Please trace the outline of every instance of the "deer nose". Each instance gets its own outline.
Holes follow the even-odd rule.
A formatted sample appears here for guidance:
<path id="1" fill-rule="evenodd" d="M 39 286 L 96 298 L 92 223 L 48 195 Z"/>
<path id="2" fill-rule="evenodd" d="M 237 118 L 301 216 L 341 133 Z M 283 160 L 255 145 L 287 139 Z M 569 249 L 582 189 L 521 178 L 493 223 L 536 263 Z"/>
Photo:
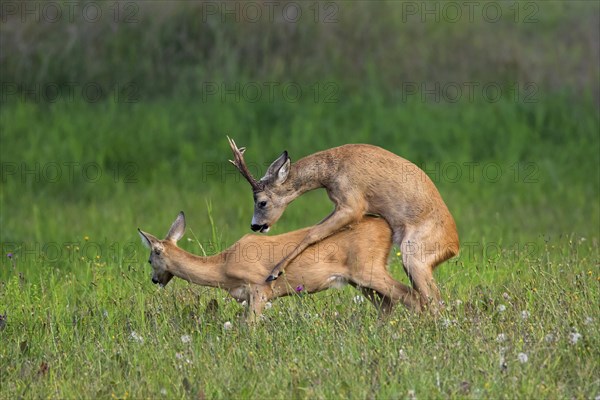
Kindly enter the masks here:
<path id="1" fill-rule="evenodd" d="M 261 233 L 264 232 L 268 232 L 269 228 L 270 227 L 266 224 L 261 225 L 255 224 L 251 224 L 251 227 L 252 231 L 260 231 Z"/>
<path id="2" fill-rule="evenodd" d="M 159 283 L 158 279 L 157 279 L 154 277 L 152 277 L 152 281 L 154 284 L 158 284 Z"/>

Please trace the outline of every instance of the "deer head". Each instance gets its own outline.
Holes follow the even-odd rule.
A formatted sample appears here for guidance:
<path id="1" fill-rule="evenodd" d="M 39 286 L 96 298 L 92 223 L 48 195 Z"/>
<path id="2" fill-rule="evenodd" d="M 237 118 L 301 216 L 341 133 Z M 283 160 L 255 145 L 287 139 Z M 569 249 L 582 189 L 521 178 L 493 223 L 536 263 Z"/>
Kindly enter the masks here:
<path id="1" fill-rule="evenodd" d="M 288 195 L 289 189 L 284 186 L 290 171 L 291 161 L 286 150 L 269 166 L 265 175 L 258 181 L 252 176 L 245 163 L 243 155 L 245 148 L 238 148 L 233 140 L 228 138 L 230 146 L 234 156 L 234 160 L 230 160 L 250 184 L 253 190 L 254 204 L 254 212 L 251 224 L 251 230 L 266 233 L 270 228 L 281 216 L 290 201 Z"/>
<path id="2" fill-rule="evenodd" d="M 153 270 L 152 281 L 154 284 L 158 284 L 162 287 L 166 286 L 173 277 L 173 274 L 169 271 L 171 260 L 169 254 L 178 248 L 176 244 L 178 240 L 182 237 L 185 231 L 185 217 L 183 211 L 178 214 L 164 240 L 161 240 L 148 233 L 144 232 L 138 228 L 138 232 L 144 245 L 151 251 L 150 256 L 148 261 L 151 265 Z"/>

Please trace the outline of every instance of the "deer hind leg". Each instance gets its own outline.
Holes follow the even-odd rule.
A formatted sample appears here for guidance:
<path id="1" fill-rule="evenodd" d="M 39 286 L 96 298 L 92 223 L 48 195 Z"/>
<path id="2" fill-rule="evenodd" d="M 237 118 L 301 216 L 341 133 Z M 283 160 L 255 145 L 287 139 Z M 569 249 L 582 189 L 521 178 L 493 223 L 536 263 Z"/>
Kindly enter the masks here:
<path id="1" fill-rule="evenodd" d="M 380 293 L 370 288 L 361 287 L 359 288 L 364 296 L 375 306 L 381 316 L 385 316 L 391 313 L 395 305 L 391 298 Z"/>
<path id="2" fill-rule="evenodd" d="M 397 281 L 384 269 L 381 273 L 371 275 L 368 280 L 357 279 L 356 281 L 361 287 L 363 293 L 375 306 L 383 315 L 391 312 L 399 301 L 412 311 L 420 311 L 421 305 L 419 294 L 409 287 Z"/>
<path id="3" fill-rule="evenodd" d="M 399 244 L 401 249 L 404 269 L 408 276 L 414 289 L 419 293 L 423 307 L 428 307 L 435 315 L 439 311 L 439 307 L 441 299 L 441 295 L 433 276 L 433 270 L 440 262 L 446 259 L 443 254 L 443 247 L 440 241 L 432 240 L 427 230 L 421 228 L 406 232 Z"/>

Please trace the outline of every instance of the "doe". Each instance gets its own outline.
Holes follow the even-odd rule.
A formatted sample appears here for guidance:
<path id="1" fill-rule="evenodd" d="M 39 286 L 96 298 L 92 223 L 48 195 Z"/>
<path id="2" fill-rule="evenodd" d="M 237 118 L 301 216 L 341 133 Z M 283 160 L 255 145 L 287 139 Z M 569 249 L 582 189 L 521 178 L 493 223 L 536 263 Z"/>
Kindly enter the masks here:
<path id="1" fill-rule="evenodd" d="M 163 241 L 138 229 L 143 243 L 151 250 L 149 261 L 153 269 L 152 282 L 164 286 L 175 276 L 195 284 L 220 288 L 225 290 L 238 301 L 247 301 L 249 311 L 247 315 L 248 322 L 253 323 L 260 316 L 265 304 L 272 299 L 300 292 L 313 293 L 333 287 L 340 287 L 347 283 L 359 289 L 376 307 L 383 314 L 388 314 L 399 301 L 412 310 L 420 310 L 419 297 L 411 288 L 395 280 L 386 269 L 391 243 L 391 231 L 384 219 L 366 216 L 359 222 L 342 230 L 323 241 L 308 248 L 288 266 L 285 277 L 271 283 L 266 283 L 264 277 L 272 268 L 275 261 L 286 255 L 307 233 L 309 229 L 303 229 L 276 236 L 246 235 L 233 245 L 221 253 L 207 257 L 198 256 L 185 251 L 177 246 L 177 241 L 185 234 L 185 213 L 180 212 Z"/>

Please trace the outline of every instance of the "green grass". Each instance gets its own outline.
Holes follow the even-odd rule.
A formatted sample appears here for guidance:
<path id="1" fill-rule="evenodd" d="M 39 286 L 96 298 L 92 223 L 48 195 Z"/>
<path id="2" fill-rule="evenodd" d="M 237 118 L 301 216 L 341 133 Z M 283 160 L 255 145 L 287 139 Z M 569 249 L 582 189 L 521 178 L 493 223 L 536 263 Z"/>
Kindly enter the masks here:
<path id="1" fill-rule="evenodd" d="M 597 113 L 589 101 L 568 109 L 566 99 L 556 97 L 528 105 L 508 102 L 454 105 L 415 102 L 400 105 L 380 99 L 351 97 L 329 106 L 308 101 L 301 104 L 192 104 L 181 98 L 122 106 L 111 103 L 37 105 L 17 102 L 1 109 L 3 179 L 1 196 L 2 256 L 0 275 L 0 312 L 7 312 L 0 353 L 0 397 L 261 398 L 330 398 L 334 397 L 371 398 L 494 398 L 501 397 L 592 398 L 600 393 L 599 236 Z M 229 156 L 225 133 L 248 147 L 247 159 L 263 167 L 286 147 L 293 159 L 344 142 L 375 142 L 418 163 L 431 174 L 456 218 L 463 248 L 459 258 L 441 266 L 435 273 L 448 306 L 439 319 L 413 315 L 399 307 L 389 319 L 380 321 L 371 305 L 353 300 L 359 293 L 350 288 L 279 300 L 265 313 L 267 320 L 252 330 L 242 322 L 243 308 L 219 291 L 175 281 L 162 291 L 151 284 L 146 251 L 138 241 L 136 227 L 162 236 L 179 210 L 187 211 L 188 231 L 180 246 L 196 253 L 214 253 L 247 233 L 252 210 L 251 190 L 226 161 Z M 323 190 L 305 195 L 290 205 L 275 231 L 283 232 L 315 223 L 332 209 Z M 79 173 L 48 179 L 42 171 L 50 162 L 94 163 L 104 174 L 92 181 Z M 451 174 L 448 165 L 476 162 L 473 178 Z M 392 275 L 406 282 L 398 256 L 391 254 Z M 483 167 L 492 163 L 503 169 L 500 178 L 481 175 Z M 39 162 L 41 173 L 20 175 L 21 162 L 29 168 Z M 219 304 L 216 313 L 206 309 L 213 299 Z M 437 140 L 427 140 L 426 133 L 435 132 Z M 527 363 L 519 362 L 519 353 L 527 354 Z M 5 170 L 15 162 L 17 173 Z"/>
<path id="2" fill-rule="evenodd" d="M 164 388 L 167 397 L 301 397 L 406 397 L 411 390 L 419 397 L 591 397 L 598 393 L 598 272 L 597 268 L 598 246 L 587 241 L 565 239 L 551 244 L 536 257 L 521 257 L 510 252 L 480 270 L 474 262 L 445 265 L 440 280 L 449 306 L 438 320 L 411 315 L 400 309 L 387 321 L 379 321 L 372 306 L 352 301 L 357 292 L 349 289 L 278 301 L 266 312 L 267 320 L 253 330 L 241 323 L 241 307 L 224 298 L 224 293 L 176 282 L 161 291 L 149 283 L 149 267 L 142 262 L 127 266 L 106 260 L 70 262 L 72 273 L 60 268 L 46 268 L 36 274 L 25 272 L 22 279 L 15 273 L 4 282 L 1 290 L 9 311 L 2 353 L 3 397 L 111 397 L 160 397 Z M 482 269 L 511 271 L 504 278 L 488 279 Z M 204 311 L 213 298 L 220 304 L 216 313 Z M 528 355 L 527 363 L 518 362 L 519 352 Z M 394 275 L 401 276 L 401 268 L 393 262 Z M 226 321 L 234 323 L 230 331 L 223 328 Z M 16 261 L 17 271 L 27 268 Z M 573 343 L 575 333 L 582 337 Z"/>

